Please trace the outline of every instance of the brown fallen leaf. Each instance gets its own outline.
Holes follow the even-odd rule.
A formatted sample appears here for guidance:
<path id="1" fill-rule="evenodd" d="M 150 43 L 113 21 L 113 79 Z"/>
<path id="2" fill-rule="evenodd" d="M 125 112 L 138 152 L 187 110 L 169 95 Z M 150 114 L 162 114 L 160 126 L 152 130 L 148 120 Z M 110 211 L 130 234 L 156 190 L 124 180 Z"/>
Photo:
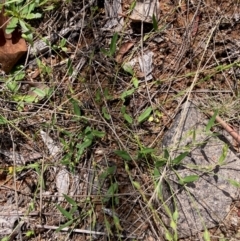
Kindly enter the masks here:
<path id="1" fill-rule="evenodd" d="M 1 70 L 5 72 L 6 73 L 10 72 L 13 67 L 17 62 L 27 51 L 27 46 L 25 40 L 21 37 L 21 33 L 19 29 L 15 29 L 12 34 L 6 34 L 5 30 L 7 25 L 8 17 L 4 16 L 4 9 L 3 7 L 0 13 L 0 64 Z"/>
<path id="2" fill-rule="evenodd" d="M 117 63 L 121 63 L 124 55 L 131 49 L 134 44 L 134 42 L 130 41 L 129 42 L 123 43 L 120 48 L 115 59 Z"/>

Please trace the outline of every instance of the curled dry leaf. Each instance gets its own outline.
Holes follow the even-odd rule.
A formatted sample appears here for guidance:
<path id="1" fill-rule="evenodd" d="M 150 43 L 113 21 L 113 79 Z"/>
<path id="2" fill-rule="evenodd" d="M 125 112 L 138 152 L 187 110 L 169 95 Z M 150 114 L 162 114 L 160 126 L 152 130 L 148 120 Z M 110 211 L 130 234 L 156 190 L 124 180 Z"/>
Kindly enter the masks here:
<path id="1" fill-rule="evenodd" d="M 130 19 L 134 22 L 139 22 L 143 21 L 145 23 L 152 23 L 152 17 L 154 14 L 158 22 L 159 16 L 159 1 L 155 1 L 147 0 L 148 1 L 141 2 L 137 1 L 135 6 L 130 16 Z"/>
<path id="2" fill-rule="evenodd" d="M 12 34 L 6 34 L 5 31 L 8 19 L 8 17 L 4 16 L 4 8 L 2 8 L 0 15 L 0 60 L 1 70 L 5 72 L 6 73 L 10 72 L 13 67 L 17 62 L 27 51 L 27 46 L 25 40 L 21 37 L 21 33 L 19 29 L 15 29 Z"/>
<path id="3" fill-rule="evenodd" d="M 121 63 L 124 55 L 133 47 L 134 43 L 135 42 L 129 41 L 127 42 L 122 44 L 119 50 L 115 60 L 116 60 L 117 63 Z"/>
<path id="4" fill-rule="evenodd" d="M 40 134 L 43 140 L 43 141 L 47 147 L 52 157 L 56 157 L 57 154 L 61 153 L 61 148 L 58 147 L 50 136 L 45 132 L 41 130 L 40 129 Z"/>
<path id="5" fill-rule="evenodd" d="M 109 0 L 105 0 L 104 3 L 105 12 L 107 21 L 103 28 L 103 29 L 108 30 L 112 29 L 116 32 L 122 31 L 121 30 L 124 24 L 124 20 L 120 16 L 122 13 L 122 0 L 114 1 Z"/>
<path id="6" fill-rule="evenodd" d="M 42 157 L 42 155 L 40 153 L 36 152 L 27 153 L 23 154 L 19 152 L 15 152 L 2 150 L 0 148 L 0 153 L 5 156 L 9 158 L 11 162 L 16 162 L 16 164 L 20 165 L 28 163 L 37 159 L 43 158 Z"/>
<path id="7" fill-rule="evenodd" d="M 60 202 L 64 200 L 63 194 L 68 194 L 70 183 L 70 179 L 68 171 L 65 169 L 63 169 L 59 171 L 56 177 L 56 184 L 58 192 L 58 201 Z"/>
<path id="8" fill-rule="evenodd" d="M 0 233 L 0 237 L 3 238 L 4 235 L 8 235 L 11 234 L 16 226 L 21 227 L 23 223 L 21 224 L 18 222 L 20 221 L 19 216 L 23 214 L 22 213 L 20 210 L 16 210 L 14 209 L 12 204 L 8 205 L 9 204 L 4 204 L 6 205 L 1 206 L 0 211 L 0 228 L 1 226 Z M 21 225 L 16 225 L 16 224 L 20 224 Z M 4 239 L 0 239 L 2 240 Z"/>

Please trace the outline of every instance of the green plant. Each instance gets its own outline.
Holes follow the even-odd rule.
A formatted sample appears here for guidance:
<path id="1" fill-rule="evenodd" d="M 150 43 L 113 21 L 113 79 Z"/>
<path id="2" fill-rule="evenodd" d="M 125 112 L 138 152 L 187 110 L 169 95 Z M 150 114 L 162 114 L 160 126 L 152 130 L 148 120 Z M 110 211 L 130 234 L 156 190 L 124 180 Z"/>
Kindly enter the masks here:
<path id="1" fill-rule="evenodd" d="M 64 38 L 62 38 L 59 43 L 52 46 L 53 50 L 60 50 L 64 52 L 68 51 L 67 50 L 67 47 L 66 46 L 67 40 Z"/>
<path id="2" fill-rule="evenodd" d="M 155 15 L 153 13 L 152 20 L 153 24 L 153 28 L 156 32 L 158 29 L 158 23 Z"/>
<path id="3" fill-rule="evenodd" d="M 31 26 L 27 21 L 29 20 L 41 18 L 42 14 L 38 12 L 38 8 L 42 6 L 48 2 L 49 1 L 43 0 L 26 0 L 28 1 L 22 0 L 8 0 L 4 3 L 5 9 L 5 14 L 10 17 L 10 19 L 7 25 L 6 30 L 6 34 L 10 34 L 15 30 L 18 25 L 21 27 L 22 33 L 22 37 L 28 41 L 28 42 L 33 43 L 33 30 Z M 53 5 L 49 5 L 47 10 L 53 8 Z"/>
<path id="4" fill-rule="evenodd" d="M 137 120 L 139 122 L 137 123 L 142 123 L 143 122 L 147 119 L 148 119 L 152 111 L 152 107 L 150 107 L 146 108 L 139 116 Z"/>
<path id="5" fill-rule="evenodd" d="M 126 112 L 126 107 L 124 104 L 121 108 L 121 113 L 122 113 L 125 120 L 130 124 L 134 123 L 133 122 L 133 121 L 132 117 L 128 114 Z"/>
<path id="6" fill-rule="evenodd" d="M 56 231 L 58 232 L 62 230 L 62 229 L 66 227 L 70 227 L 72 224 L 76 225 L 76 221 L 81 218 L 80 217 L 78 214 L 76 217 L 75 213 L 78 211 L 79 207 L 77 203 L 71 198 L 65 194 L 63 194 L 64 197 L 67 202 L 71 207 L 69 211 L 68 211 L 61 206 L 57 204 L 56 205 L 57 208 L 68 221 L 62 225 L 60 225 L 58 229 Z"/>
<path id="7" fill-rule="evenodd" d="M 102 185 L 108 177 L 109 180 L 110 178 L 111 183 L 110 187 L 108 189 L 105 197 L 103 197 L 103 203 L 105 204 L 112 200 L 111 205 L 119 204 L 119 200 L 117 196 L 113 196 L 118 192 L 118 184 L 115 179 L 114 176 L 116 172 L 117 167 L 115 166 L 117 165 L 114 165 L 109 167 L 99 176 L 99 181 L 101 184 Z"/>
<path id="8" fill-rule="evenodd" d="M 13 69 L 9 75 L 5 76 L 3 77 L 5 78 L 0 78 L 1 81 L 5 82 L 5 85 L 8 90 L 13 93 L 17 93 L 18 90 L 20 86 L 20 81 L 24 79 L 25 75 L 25 71 L 23 70 L 24 66 L 20 65 L 18 65 Z"/>
<path id="9" fill-rule="evenodd" d="M 75 165 L 79 160 L 87 149 L 89 147 L 94 143 L 95 138 L 103 138 L 105 134 L 106 133 L 96 130 L 92 129 L 89 125 L 81 132 L 77 134 L 73 134 L 68 132 L 63 132 L 64 135 L 69 137 L 69 141 L 61 141 L 63 142 L 64 150 L 66 153 L 62 160 L 62 164 L 67 165 L 69 166 L 71 170 L 73 169 Z"/>
<path id="10" fill-rule="evenodd" d="M 114 33 L 112 39 L 111 38 L 111 43 L 109 49 L 110 50 L 102 49 L 101 50 L 105 55 L 109 57 L 113 57 L 114 53 L 115 55 L 116 50 L 118 37 L 118 33 Z"/>
<path id="11" fill-rule="evenodd" d="M 7 34 L 11 34 L 16 28 L 19 24 L 21 27 L 22 33 L 22 37 L 24 38 L 31 43 L 33 42 L 33 38 L 32 29 L 30 25 L 25 21 L 27 20 L 34 19 L 42 17 L 43 16 L 39 13 L 34 13 L 35 10 L 37 6 L 37 1 L 34 1 L 25 3 L 25 1 L 23 0 L 19 0 L 21 1 L 6 1 L 5 5 L 6 9 L 5 11 L 7 15 L 11 17 L 9 23 L 7 24 L 6 31 Z"/>

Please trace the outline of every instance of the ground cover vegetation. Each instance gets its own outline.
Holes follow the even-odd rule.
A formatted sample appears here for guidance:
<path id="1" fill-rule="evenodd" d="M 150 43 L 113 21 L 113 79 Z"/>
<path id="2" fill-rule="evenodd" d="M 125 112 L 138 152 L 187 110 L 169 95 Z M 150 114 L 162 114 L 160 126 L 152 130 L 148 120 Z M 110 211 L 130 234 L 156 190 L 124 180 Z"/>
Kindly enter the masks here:
<path id="1" fill-rule="evenodd" d="M 3 226 L 5 230 L 0 240 L 179 240 L 178 221 L 179 211 L 176 204 L 177 192 L 169 181 L 169 173 L 174 173 L 180 186 L 187 189 L 187 184 L 196 182 L 199 178 L 199 174 L 181 177 L 178 172 L 180 164 L 200 143 L 195 143 L 179 150 L 177 144 L 170 148 L 163 146 L 163 137 L 186 101 L 191 100 L 208 119 L 204 132 L 209 138 L 215 135 L 214 130 L 218 130 L 217 120 L 221 125 L 221 116 L 228 129 L 237 131 L 239 127 L 240 27 L 240 2 L 235 0 L 181 1 L 162 0 L 149 2 L 156 4 L 157 9 L 150 22 L 137 21 L 130 16 L 138 3 L 133 0 L 125 0 L 119 1 L 122 11 L 113 16 L 111 8 L 112 1 L 97 0 L 99 1 L 7 0 L 1 3 L 7 23 L 4 28 L 6 35 L 12 35 L 17 28 L 21 33 L 21 38 L 27 42 L 28 50 L 9 72 L 2 70 L 0 78 L 1 89 L 0 118 L 0 176 L 1 204 L 0 215 L 3 220 L 8 212 L 8 226 Z M 217 233 L 218 227 L 211 229 L 205 228 L 195 236 L 185 238 L 185 240 L 237 240 L 239 226 L 230 227 L 225 224 L 225 232 Z M 229 145 L 224 147 L 216 165 L 220 166 L 224 164 Z M 172 204 L 165 200 L 163 183 L 167 184 L 169 190 L 172 195 Z M 237 135 L 231 148 L 237 153 L 239 140 Z M 208 166 L 203 172 L 213 173 L 213 166 Z M 231 185 L 239 187 L 239 183 L 229 178 Z M 192 136 L 196 136 L 200 133 L 189 130 Z M 114 17 L 117 23 L 113 24 Z"/>

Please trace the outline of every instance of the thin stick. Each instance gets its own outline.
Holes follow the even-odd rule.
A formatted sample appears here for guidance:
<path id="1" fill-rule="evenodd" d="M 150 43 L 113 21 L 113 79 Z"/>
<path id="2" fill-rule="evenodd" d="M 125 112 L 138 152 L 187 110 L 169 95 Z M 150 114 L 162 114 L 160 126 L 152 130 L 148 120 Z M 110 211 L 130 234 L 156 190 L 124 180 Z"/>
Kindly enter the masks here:
<path id="1" fill-rule="evenodd" d="M 78 233 L 89 234 L 96 235 L 100 235 L 107 236 L 107 233 L 103 232 L 95 231 L 80 229 L 73 229 L 72 232 Z M 42 225 L 36 225 L 37 228 L 41 228 L 55 230 L 59 228 L 58 226 Z M 139 239 L 143 239 L 143 237 L 139 237 L 130 235 L 131 236 L 124 235 L 120 235 L 116 234 L 118 235 L 113 235 L 121 238 L 129 238 L 134 239 L 138 238 Z M 66 231 L 64 232 L 71 230 L 71 229 L 66 227 L 66 228 L 61 229 L 61 231 Z"/>
<path id="2" fill-rule="evenodd" d="M 240 144 L 240 135 L 232 128 L 222 119 L 218 116 L 216 116 L 216 121 L 231 135 L 234 139 L 235 140 L 239 143 L 237 144 Z M 207 112 L 208 115 L 212 117 L 215 114 L 212 112 Z"/>

